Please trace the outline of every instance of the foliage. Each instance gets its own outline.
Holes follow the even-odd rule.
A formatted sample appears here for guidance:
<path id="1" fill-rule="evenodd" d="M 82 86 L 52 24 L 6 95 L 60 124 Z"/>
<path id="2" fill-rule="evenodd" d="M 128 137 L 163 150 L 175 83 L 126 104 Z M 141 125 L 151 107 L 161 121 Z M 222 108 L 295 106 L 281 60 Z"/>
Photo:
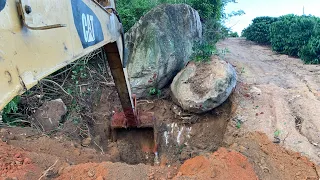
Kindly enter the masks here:
<path id="1" fill-rule="evenodd" d="M 313 34 L 307 44 L 303 46 L 299 53 L 300 58 L 305 62 L 309 64 L 320 64 L 320 18 L 318 18 L 314 29 Z"/>
<path id="2" fill-rule="evenodd" d="M 271 42 L 273 50 L 285 54 L 292 56 L 298 56 L 299 52 L 303 46 L 307 44 L 310 39 L 314 29 L 315 23 L 315 18 L 310 16 L 298 16 L 290 14 L 291 15 L 286 15 L 279 18 L 279 20 L 271 25 Z"/>
<path id="3" fill-rule="evenodd" d="M 149 91 L 149 96 L 155 96 L 155 95 L 159 98 L 161 95 L 161 90 L 154 87 L 152 88 L 150 88 Z"/>
<path id="4" fill-rule="evenodd" d="M 216 55 L 217 56 L 224 57 L 226 53 L 230 52 L 229 51 L 228 49 L 224 49 L 218 50 L 215 45 L 211 45 L 213 44 L 206 41 L 202 41 L 200 42 L 196 42 L 193 48 L 194 53 L 193 54 L 191 57 L 192 60 L 196 62 L 206 62 L 210 61 L 212 56 Z"/>
<path id="5" fill-rule="evenodd" d="M 276 130 L 274 133 L 274 137 L 279 137 L 281 132 L 280 130 Z"/>
<path id="6" fill-rule="evenodd" d="M 270 44 L 270 27 L 272 23 L 277 21 L 277 18 L 269 17 L 258 17 L 252 20 L 253 23 L 250 26 L 243 30 L 242 35 L 244 37 L 246 37 L 246 39 L 259 43 L 264 44 Z"/>
<path id="7" fill-rule="evenodd" d="M 17 96 L 11 100 L 4 108 L 2 114 L 2 118 L 4 123 L 9 123 L 13 121 L 14 119 L 10 117 L 11 112 L 12 113 L 16 113 L 18 110 L 18 104 L 19 104 L 21 99 L 20 96 Z"/>
<path id="8" fill-rule="evenodd" d="M 210 43 L 206 41 L 202 41 L 200 42 L 196 42 L 194 46 L 193 47 L 193 52 L 194 52 L 192 56 L 191 55 L 191 59 L 197 62 L 204 61 L 204 62 L 209 61 L 210 61 L 211 56 L 215 54 L 216 50 L 215 46 Z"/>
<path id="9" fill-rule="evenodd" d="M 318 36 L 312 36 L 307 44 L 302 48 L 299 54 L 302 60 L 309 64 L 320 64 L 320 35 L 316 35 Z"/>
<path id="10" fill-rule="evenodd" d="M 228 35 L 228 37 L 239 37 L 238 33 L 236 32 L 229 32 Z"/>

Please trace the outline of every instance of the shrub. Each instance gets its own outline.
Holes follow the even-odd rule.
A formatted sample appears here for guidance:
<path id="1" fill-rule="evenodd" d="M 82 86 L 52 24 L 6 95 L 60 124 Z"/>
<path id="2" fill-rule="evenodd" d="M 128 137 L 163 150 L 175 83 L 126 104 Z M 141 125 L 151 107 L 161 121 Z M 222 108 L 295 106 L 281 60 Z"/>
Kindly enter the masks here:
<path id="1" fill-rule="evenodd" d="M 258 17 L 252 20 L 253 23 L 250 26 L 243 30 L 242 35 L 244 37 L 246 37 L 246 39 L 259 43 L 264 44 L 270 44 L 270 27 L 272 23 L 277 21 L 277 18 L 264 16 L 266 17 Z"/>
<path id="2" fill-rule="evenodd" d="M 2 114 L 2 118 L 4 123 L 9 123 L 13 121 L 14 119 L 13 120 L 10 116 L 11 113 L 16 113 L 18 110 L 18 105 L 20 102 L 20 96 L 17 96 L 11 100 L 4 108 Z M 1 112 L 0 114 L 1 116 Z"/>
<path id="3" fill-rule="evenodd" d="M 279 21 L 276 22 L 271 25 L 271 41 L 272 49 L 278 52 L 292 56 L 298 56 L 300 50 L 307 44 L 311 37 L 316 23 L 316 18 L 311 16 L 297 16 L 290 14 L 292 15 L 287 15 L 280 17 Z"/>
<path id="4" fill-rule="evenodd" d="M 305 62 L 309 64 L 320 64 L 320 18 L 316 19 L 316 27 L 315 25 L 313 34 L 307 44 L 303 46 L 299 53 L 299 57 Z"/>
<path id="5" fill-rule="evenodd" d="M 300 52 L 299 55 L 304 62 L 308 64 L 320 64 L 320 36 L 314 36 L 309 40 L 308 44 L 303 47 Z"/>
<path id="6" fill-rule="evenodd" d="M 239 37 L 238 33 L 236 32 L 229 32 L 228 37 Z"/>

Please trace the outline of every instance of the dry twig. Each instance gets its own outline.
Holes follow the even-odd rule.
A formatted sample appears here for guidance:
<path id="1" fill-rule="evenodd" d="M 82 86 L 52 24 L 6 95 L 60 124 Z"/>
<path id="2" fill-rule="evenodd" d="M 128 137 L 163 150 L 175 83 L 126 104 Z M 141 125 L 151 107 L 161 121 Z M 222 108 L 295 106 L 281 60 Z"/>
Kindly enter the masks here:
<path id="1" fill-rule="evenodd" d="M 57 162 L 58 162 L 58 158 L 52 166 L 51 166 L 46 170 L 45 170 L 39 178 L 38 180 L 40 180 L 47 175 L 48 172 L 53 169 Z"/>

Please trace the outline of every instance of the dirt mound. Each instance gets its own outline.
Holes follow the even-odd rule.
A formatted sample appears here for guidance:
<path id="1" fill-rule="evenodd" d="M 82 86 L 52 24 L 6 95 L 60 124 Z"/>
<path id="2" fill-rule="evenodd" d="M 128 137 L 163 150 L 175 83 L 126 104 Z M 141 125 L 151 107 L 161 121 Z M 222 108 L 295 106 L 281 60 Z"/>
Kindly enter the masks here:
<path id="1" fill-rule="evenodd" d="M 66 167 L 61 169 L 61 170 L 63 173 L 57 179 L 57 180 L 72 179 L 92 179 L 103 180 L 103 177 L 106 177 L 108 173 L 108 171 L 106 167 L 107 163 L 103 163 L 99 164 L 95 163 L 87 163 L 85 164 L 81 164 L 74 167 Z"/>
<path id="2" fill-rule="evenodd" d="M 227 179 L 250 180 L 257 180 L 258 178 L 254 171 L 253 167 L 249 162 L 246 157 L 235 151 L 231 151 L 224 148 L 220 148 L 220 149 L 211 155 L 207 156 L 199 156 L 192 159 L 188 160 L 182 165 L 176 178 L 174 179 L 183 179 L 187 178 L 196 179 Z"/>
<path id="3" fill-rule="evenodd" d="M 307 157 L 303 156 L 299 153 L 284 149 L 284 148 L 270 141 L 266 135 L 266 134 L 259 132 L 254 132 L 252 133 L 248 133 L 236 139 L 230 147 L 246 156 L 253 165 L 255 171 L 258 175 L 260 179 L 302 179 L 319 180 L 319 167 L 309 160 Z M 238 134 L 237 132 L 232 135 Z"/>

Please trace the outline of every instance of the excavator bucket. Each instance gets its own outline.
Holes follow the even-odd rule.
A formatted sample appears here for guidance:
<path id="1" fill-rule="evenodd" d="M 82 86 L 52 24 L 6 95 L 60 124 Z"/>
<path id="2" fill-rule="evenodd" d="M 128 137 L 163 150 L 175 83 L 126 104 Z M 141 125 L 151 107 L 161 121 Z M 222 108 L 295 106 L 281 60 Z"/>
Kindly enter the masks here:
<path id="1" fill-rule="evenodd" d="M 136 95 L 131 95 L 130 86 L 127 76 L 126 70 L 126 66 L 124 64 L 121 60 L 121 54 L 122 54 L 124 58 L 124 53 L 120 53 L 118 47 L 116 43 L 111 43 L 104 46 L 111 72 L 115 83 L 120 100 L 122 107 L 123 111 L 115 112 L 112 118 L 111 124 L 112 138 L 114 142 L 117 138 L 117 129 L 128 129 L 147 128 L 152 129 L 154 136 L 154 145 L 153 150 L 156 154 L 157 144 L 156 137 L 157 137 L 154 126 L 155 126 L 155 118 L 153 112 L 146 112 L 138 109 Z"/>
<path id="2" fill-rule="evenodd" d="M 133 110 L 129 110 L 129 112 L 122 111 L 124 112 L 115 112 L 115 113 L 112 118 L 111 126 L 113 129 L 120 128 L 153 128 L 154 126 L 154 120 L 155 120 L 153 112 L 148 112 L 140 111 L 137 109 L 136 102 L 136 98 L 134 97 L 133 101 L 135 102 L 135 106 L 134 110 Z M 132 113 L 130 112 L 132 111 L 134 112 L 134 116 L 129 116 L 129 118 L 126 117 L 126 114 Z"/>

